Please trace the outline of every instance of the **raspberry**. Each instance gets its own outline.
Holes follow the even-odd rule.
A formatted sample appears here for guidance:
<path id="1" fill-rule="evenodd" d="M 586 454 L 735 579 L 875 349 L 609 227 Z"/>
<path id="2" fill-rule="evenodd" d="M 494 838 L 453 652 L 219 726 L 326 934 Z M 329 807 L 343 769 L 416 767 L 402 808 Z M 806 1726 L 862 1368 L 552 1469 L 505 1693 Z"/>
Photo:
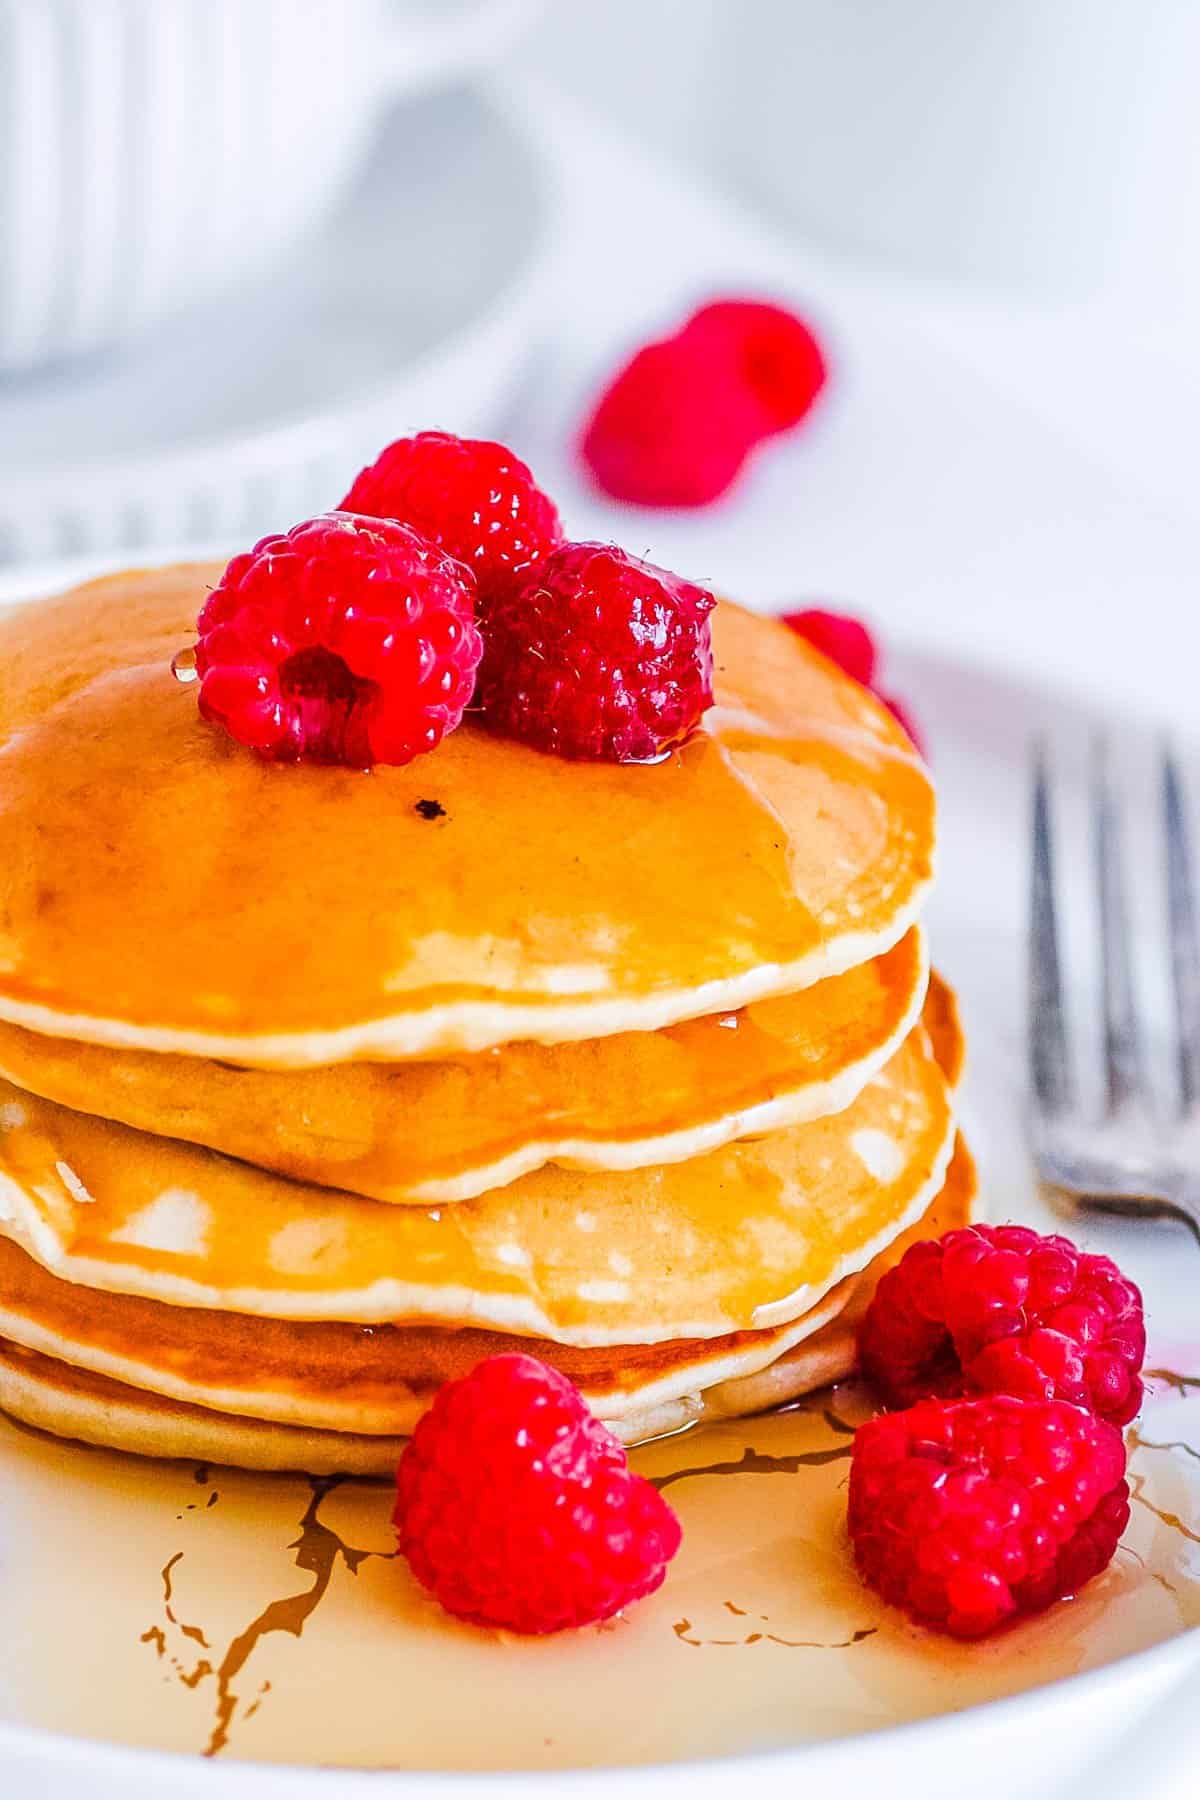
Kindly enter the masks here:
<path id="1" fill-rule="evenodd" d="M 610 1432 L 591 1415 L 577 1390 L 567 1378 L 526 1354 L 490 1357 L 463 1378 L 444 1385 L 400 1457 L 395 1517 L 400 1548 L 416 1577 L 448 1611 L 475 1622 L 537 1635 L 599 1621 L 658 1589 L 682 1539 L 678 1519 L 653 1485 L 628 1469 L 625 1452 Z"/>
<path id="2" fill-rule="evenodd" d="M 731 375 L 726 358 L 715 357 L 704 344 L 678 337 L 643 348 L 625 365 L 602 396 L 581 437 L 581 454 L 600 489 L 616 499 L 654 507 L 699 507 L 713 502 L 731 487 L 763 429 L 756 402 Z"/>
<path id="3" fill-rule="evenodd" d="M 643 347 L 621 368 L 600 399 L 582 434 L 581 453 L 600 488 L 616 498 L 652 506 L 703 506 L 718 498 L 731 486 L 757 442 L 799 425 L 826 381 L 827 369 L 822 349 L 808 326 L 794 313 L 770 303 L 733 299 L 714 302 L 698 310 L 672 337 Z"/>
<path id="4" fill-rule="evenodd" d="M 405 522 L 471 568 L 477 578 L 481 608 L 523 570 L 544 557 L 562 538 L 561 522 L 553 502 L 537 485 L 527 465 L 501 444 L 430 431 L 394 441 L 359 475 L 341 505 L 342 510 Z"/>
<path id="5" fill-rule="evenodd" d="M 241 743 L 270 759 L 344 763 L 365 768 L 374 762 L 403 763 L 433 748 L 458 724 L 471 693 L 482 648 L 473 615 L 474 581 L 467 569 L 400 523 L 333 512 L 260 541 L 251 552 L 233 558 L 199 615 L 196 654 L 200 711 Z"/>
<path id="6" fill-rule="evenodd" d="M 862 1425 L 854 1440 L 849 1487 L 848 1528 L 862 1577 L 889 1601 L 926 1623 L 962 1638 L 981 1637 L 1017 1615 L 1035 1613 L 1077 1590 L 1109 1564 L 1130 1515 L 1124 1443 L 1115 1427 L 1062 1400 L 1036 1401 L 990 1397 L 948 1403 L 928 1401 Z"/>
<path id="7" fill-rule="evenodd" d="M 752 398 L 758 414 L 760 434 L 772 434 L 793 428 L 805 417 L 827 380 L 827 367 L 822 349 L 810 328 L 793 312 L 774 304 L 737 299 L 713 302 L 698 310 L 685 326 L 681 335 L 686 341 L 704 346 L 710 355 L 726 357 L 743 391 Z"/>
<path id="8" fill-rule="evenodd" d="M 486 721 L 496 731 L 565 758 L 647 762 L 687 737 L 711 702 L 712 651 L 708 615 L 715 602 L 707 591 L 609 545 L 569 542 L 551 553 L 516 592 L 492 604 L 477 695 Z"/>
<path id="9" fill-rule="evenodd" d="M 581 436 L 581 455 L 602 490 L 619 499 L 650 506 L 691 507 L 709 504 L 729 489 L 756 443 L 799 424 L 827 379 L 824 357 L 812 331 L 794 314 L 773 304 L 727 299 L 702 307 L 670 338 L 644 346 L 619 371 L 601 397 Z"/>
<path id="10" fill-rule="evenodd" d="M 877 646 L 871 633 L 861 621 L 851 616 L 822 609 L 807 609 L 783 615 L 782 622 L 812 645 L 854 680 L 867 687 L 871 686 L 878 658 Z"/>
<path id="11" fill-rule="evenodd" d="M 1109 1258 L 1080 1252 L 1069 1240 L 1020 1227 L 977 1225 L 915 1244 L 881 1280 L 859 1330 L 860 1364 L 891 1404 L 905 1405 L 925 1395 L 983 1391 L 1074 1402 L 1118 1426 L 1132 1420 L 1141 1405 L 1145 1333 L 1141 1294 Z"/>

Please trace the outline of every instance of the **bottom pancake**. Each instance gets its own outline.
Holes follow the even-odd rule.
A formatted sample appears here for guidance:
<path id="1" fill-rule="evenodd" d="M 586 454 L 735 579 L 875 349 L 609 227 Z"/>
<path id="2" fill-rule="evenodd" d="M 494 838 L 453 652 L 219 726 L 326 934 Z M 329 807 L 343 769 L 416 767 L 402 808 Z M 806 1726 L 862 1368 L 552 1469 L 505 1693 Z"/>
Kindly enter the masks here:
<path id="1" fill-rule="evenodd" d="M 579 1385 L 594 1410 L 611 1420 L 759 1370 L 833 1319 L 849 1301 L 855 1283 L 848 1277 L 799 1318 L 770 1328 L 735 1332 L 717 1338 L 668 1340 L 652 1344 L 580 1348 L 478 1328 L 276 1320 L 183 1307 L 85 1288 L 52 1275 L 14 1243 L 0 1239 L 0 1338 L 133 1388 L 215 1411 L 286 1425 L 376 1436 L 407 1435 L 442 1383 L 463 1376 L 481 1360 L 519 1347 L 560 1369 Z"/>
<path id="2" fill-rule="evenodd" d="M 0 1339 L 0 1407 L 22 1421 L 61 1436 L 146 1455 L 219 1463 L 264 1470 L 302 1470 L 311 1474 L 390 1475 L 402 1447 L 403 1431 L 381 1434 L 314 1427 L 300 1422 L 295 1408 L 289 1423 L 224 1412 L 180 1397 L 187 1387 L 177 1383 L 175 1396 L 143 1390 L 66 1359 L 86 1354 L 85 1344 L 61 1342 L 54 1356 L 4 1337 Z M 691 1367 L 685 1355 L 665 1386 L 661 1369 L 642 1361 L 641 1380 L 634 1374 L 642 1346 L 619 1384 L 594 1392 L 582 1367 L 573 1371 L 597 1411 L 625 1443 L 637 1443 L 706 1419 L 734 1417 L 786 1404 L 853 1371 L 857 1322 L 880 1276 L 912 1241 L 965 1222 L 970 1215 L 975 1183 L 972 1162 L 960 1140 L 942 1191 L 929 1211 L 857 1277 L 847 1281 L 816 1310 L 801 1341 L 780 1332 L 737 1333 L 738 1347 L 699 1344 Z M 409 1423 L 427 1406 L 436 1384 L 411 1383 L 404 1397 Z M 553 1362 L 562 1347 L 508 1339 L 508 1348 L 535 1348 Z M 210 1329 L 220 1331 L 220 1322 L 209 1314 Z"/>

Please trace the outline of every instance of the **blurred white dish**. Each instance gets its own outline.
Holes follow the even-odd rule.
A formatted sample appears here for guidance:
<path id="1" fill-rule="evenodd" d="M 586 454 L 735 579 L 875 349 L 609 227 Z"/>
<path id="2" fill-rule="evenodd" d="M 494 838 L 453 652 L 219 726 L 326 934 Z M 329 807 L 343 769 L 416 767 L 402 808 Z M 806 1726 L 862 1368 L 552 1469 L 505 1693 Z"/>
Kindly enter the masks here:
<path id="1" fill-rule="evenodd" d="M 139 548 L 183 539 L 240 541 L 336 503 L 361 464 L 402 431 L 430 424 L 472 433 L 491 425 L 543 317 L 557 201 L 544 154 L 514 119 L 486 99 L 464 89 L 398 106 L 380 132 L 374 155 L 328 227 L 259 291 L 207 307 L 150 335 L 123 357 L 74 368 L 63 382 L 29 381 L 5 389 L 0 440 L 0 562 Z"/>
<path id="2" fill-rule="evenodd" d="M 529 8 L 529 0 L 471 0 L 438 15 L 385 0 L 41 0 L 0 0 L 0 162 L 7 180 L 0 216 L 0 370 L 23 370 L 129 339 L 161 319 L 261 279 L 327 213 L 352 174 L 390 97 L 415 92 L 485 59 Z M 424 179 L 418 160 L 409 179 Z"/>

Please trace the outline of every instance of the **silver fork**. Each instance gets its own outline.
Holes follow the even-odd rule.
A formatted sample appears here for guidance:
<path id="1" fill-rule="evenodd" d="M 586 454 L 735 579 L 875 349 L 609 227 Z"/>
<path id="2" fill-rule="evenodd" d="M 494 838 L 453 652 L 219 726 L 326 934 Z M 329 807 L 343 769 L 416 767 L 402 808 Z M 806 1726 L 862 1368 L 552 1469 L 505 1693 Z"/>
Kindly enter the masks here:
<path id="1" fill-rule="evenodd" d="M 1079 1104 L 1063 990 L 1048 767 L 1044 748 L 1035 756 L 1029 974 L 1029 1039 L 1032 1147 L 1039 1177 L 1081 1206 L 1134 1215 L 1172 1218 L 1187 1224 L 1200 1241 L 1200 945 L 1192 854 L 1179 766 L 1170 750 L 1162 754 L 1159 797 L 1166 875 L 1166 933 L 1174 1012 L 1174 1092 L 1155 1097 L 1149 1077 L 1134 979 L 1121 819 L 1105 745 L 1099 741 L 1094 750 L 1090 801 L 1100 933 L 1105 1098 L 1099 1116 L 1089 1115 Z"/>

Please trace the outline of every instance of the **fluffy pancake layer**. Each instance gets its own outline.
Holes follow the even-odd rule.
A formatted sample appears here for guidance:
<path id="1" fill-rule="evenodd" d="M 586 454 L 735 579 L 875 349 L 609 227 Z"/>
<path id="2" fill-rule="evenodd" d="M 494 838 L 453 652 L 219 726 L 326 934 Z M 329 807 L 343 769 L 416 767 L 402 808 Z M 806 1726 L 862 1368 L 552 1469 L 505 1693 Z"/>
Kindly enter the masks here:
<path id="1" fill-rule="evenodd" d="M 596 1411 L 626 1443 L 634 1443 L 708 1418 L 733 1417 L 785 1403 L 853 1371 L 857 1322 L 880 1276 L 917 1237 L 937 1234 L 970 1218 L 975 1183 L 972 1161 L 961 1141 L 933 1206 L 862 1273 L 831 1294 L 806 1320 L 784 1330 L 744 1334 L 714 1343 L 671 1346 L 649 1357 L 643 1348 L 572 1353 L 555 1344 L 480 1334 L 383 1328 L 385 1349 L 368 1351 L 375 1372 L 364 1380 L 323 1325 L 280 1326 L 264 1352 L 260 1321 L 223 1317 L 218 1330 L 229 1335 L 228 1352 L 214 1364 L 210 1317 L 120 1297 L 93 1318 L 66 1284 L 43 1272 L 13 1246 L 0 1245 L 0 1274 L 6 1297 L 0 1317 L 0 1407 L 58 1435 L 158 1456 L 186 1457 L 258 1468 L 391 1475 L 405 1435 L 428 1404 L 439 1381 L 461 1373 L 482 1355 L 525 1348 L 569 1372 Z"/>
<path id="2" fill-rule="evenodd" d="M 579 1169 L 627 1169 L 693 1157 L 742 1137 L 785 1127 L 843 1109 L 907 1037 L 926 997 L 927 960 L 920 932 L 914 928 L 887 954 L 795 994 L 663 1029 L 553 1046 L 519 1043 L 449 1061 L 345 1064 L 312 1070 L 250 1071 L 214 1061 L 80 1044 L 0 1023 L 0 1075 L 28 1091 L 74 1110 L 214 1149 L 295 1178 L 391 1202 L 440 1205 L 477 1196 L 551 1162 Z"/>
<path id="3" fill-rule="evenodd" d="M 922 1212 L 941 1186 L 952 1145 L 953 1122 L 947 1085 L 920 1025 L 845 1111 L 678 1163 L 600 1175 L 548 1166 L 472 1201 L 445 1208 L 397 1207 L 279 1177 L 210 1152 L 84 1115 L 0 1084 L 0 1214 L 31 1253 L 68 1280 L 166 1301 L 276 1317 L 479 1324 L 579 1345 L 652 1342 L 770 1326 L 798 1318 Z"/>
<path id="4" fill-rule="evenodd" d="M 267 766 L 200 719 L 192 692 L 172 681 L 168 659 L 189 633 L 215 564 L 123 575 L 7 615 L 0 634 L 0 1018 L 44 1032 L 114 1046 L 230 1059 L 258 1066 L 306 1066 L 482 1049 L 523 1037 L 549 1043 L 654 1028 L 802 988 L 888 950 L 913 923 L 931 876 L 935 807 L 927 773 L 886 710 L 783 627 L 722 602 L 713 617 L 717 702 L 704 730 L 654 768 L 566 763 L 464 725 L 428 759 L 372 772 Z M 443 812 L 428 820 L 417 805 L 432 798 Z"/>
<path id="5" fill-rule="evenodd" d="M 598 1415 L 617 1421 L 722 1383 L 756 1374 L 839 1317 L 853 1323 L 879 1276 L 915 1240 L 966 1216 L 974 1185 L 971 1161 L 960 1142 L 935 1204 L 858 1275 L 847 1278 L 801 1318 L 769 1330 L 740 1332 L 714 1339 L 582 1349 L 480 1329 L 285 1321 L 211 1312 L 82 1288 L 51 1274 L 14 1243 L 0 1238 L 0 1337 L 130 1385 L 192 1404 L 276 1422 L 371 1435 L 406 1434 L 444 1381 L 460 1378 L 483 1358 L 519 1347 L 560 1369 L 579 1385 Z"/>

